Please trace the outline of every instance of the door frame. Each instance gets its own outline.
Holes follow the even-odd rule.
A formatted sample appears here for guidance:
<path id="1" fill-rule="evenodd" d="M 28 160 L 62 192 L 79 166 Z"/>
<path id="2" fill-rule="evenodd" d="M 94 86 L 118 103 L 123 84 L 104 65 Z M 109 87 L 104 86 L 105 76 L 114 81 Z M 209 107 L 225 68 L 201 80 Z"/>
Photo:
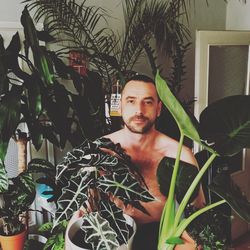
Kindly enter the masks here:
<path id="1" fill-rule="evenodd" d="M 250 31 L 214 31 L 196 30 L 195 57 L 195 95 L 196 101 L 194 107 L 194 114 L 197 119 L 199 118 L 200 114 L 205 108 L 208 104 L 208 95 L 209 73 L 209 58 L 210 46 L 230 45 L 237 46 L 237 45 L 242 46 L 243 45 L 248 46 L 248 51 L 247 74 L 245 85 L 245 89 L 244 94 L 249 95 L 250 93 Z M 243 162 L 242 170 L 236 172 L 232 174 L 232 179 L 239 185 L 241 189 L 246 195 L 250 200 L 250 164 L 246 164 L 246 161 L 250 162 L 250 149 L 246 150 L 243 150 Z M 232 239 L 236 239 L 242 235 L 246 232 L 250 230 L 250 225 L 240 219 L 233 213 L 232 228 Z M 194 151 L 198 152 L 200 148 L 198 144 L 194 144 Z"/>

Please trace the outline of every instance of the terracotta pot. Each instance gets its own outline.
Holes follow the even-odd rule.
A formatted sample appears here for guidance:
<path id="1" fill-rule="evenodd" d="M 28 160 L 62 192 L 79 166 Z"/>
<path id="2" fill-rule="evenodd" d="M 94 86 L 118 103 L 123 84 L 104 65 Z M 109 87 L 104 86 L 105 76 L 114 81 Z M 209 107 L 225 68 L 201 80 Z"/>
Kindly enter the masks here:
<path id="1" fill-rule="evenodd" d="M 25 241 L 26 239 L 27 230 L 24 230 L 24 231 L 18 234 L 11 236 L 6 236 L 0 235 L 0 241 L 2 249 L 3 250 L 23 250 Z"/>
<path id="2" fill-rule="evenodd" d="M 65 250 L 87 250 L 89 249 L 82 248 L 76 245 L 72 242 L 72 239 L 75 235 L 80 229 L 80 227 L 82 224 L 82 218 L 78 218 L 74 223 L 73 222 L 69 228 L 67 228 L 65 236 L 65 241 L 66 245 L 65 246 Z M 132 217 L 128 216 L 129 215 L 124 215 L 124 216 L 126 219 L 128 225 L 132 226 L 134 230 L 133 234 L 130 238 L 127 245 L 124 244 L 117 248 L 117 250 L 132 250 L 132 244 L 133 240 L 136 230 L 136 224 Z"/>

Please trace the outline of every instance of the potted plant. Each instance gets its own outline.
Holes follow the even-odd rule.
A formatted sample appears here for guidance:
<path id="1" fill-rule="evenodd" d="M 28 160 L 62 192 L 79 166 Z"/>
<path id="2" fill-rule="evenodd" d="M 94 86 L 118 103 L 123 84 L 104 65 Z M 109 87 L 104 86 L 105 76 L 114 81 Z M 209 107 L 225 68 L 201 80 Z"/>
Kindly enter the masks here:
<path id="1" fill-rule="evenodd" d="M 91 249 L 114 249 L 123 244 L 127 244 L 128 240 L 133 233 L 133 229 L 127 222 L 122 210 L 113 203 L 111 197 L 114 196 L 123 201 L 126 206 L 130 204 L 147 214 L 147 211 L 140 205 L 139 201 L 148 202 L 154 200 L 148 191 L 141 176 L 138 173 L 136 168 L 132 163 L 130 159 L 119 146 L 112 143 L 109 139 L 102 138 L 94 141 L 85 140 L 84 143 L 74 149 L 66 155 L 63 162 L 57 165 L 56 170 L 56 174 L 54 183 L 48 180 L 44 181 L 58 191 L 46 192 L 56 194 L 56 200 L 57 208 L 53 223 L 52 233 L 59 223 L 65 220 L 69 221 L 74 212 L 83 207 L 85 212 L 81 220 L 80 228 L 83 232 L 78 232 L 81 236 L 76 236 L 80 241 L 88 244 Z M 32 169 L 45 167 L 47 165 L 35 159 L 30 162 L 29 167 Z"/>
<path id="2" fill-rule="evenodd" d="M 81 144 L 85 137 L 86 132 L 91 139 L 97 137 L 103 134 L 105 130 L 105 119 L 102 107 L 102 93 L 101 80 L 97 73 L 88 71 L 88 76 L 83 77 L 73 70 L 73 68 L 66 65 L 58 54 L 41 45 L 41 41 L 49 42 L 53 39 L 46 31 L 37 31 L 26 7 L 24 9 L 21 18 L 21 22 L 23 26 L 25 41 L 21 41 L 18 32 L 13 36 L 9 45 L 5 49 L 4 39 L 0 34 L 0 113 L 1 117 L 0 126 L 0 194 L 4 201 L 1 211 L 1 217 L 5 222 L 3 226 L 13 228 L 9 234 L 23 230 L 18 223 L 19 221 L 18 215 L 22 211 L 29 205 L 33 198 L 33 190 L 34 182 L 32 185 L 31 176 L 27 177 L 25 173 L 10 180 L 6 172 L 4 163 L 10 138 L 16 137 L 16 134 L 22 135 L 26 134 L 20 128 L 19 124 L 26 124 L 28 131 L 24 141 L 18 139 L 17 144 L 22 144 L 30 140 L 34 146 L 36 150 L 39 150 L 44 139 L 48 139 L 52 144 L 63 149 L 68 140 L 73 146 Z M 62 78 L 72 80 L 75 91 L 74 92 L 69 91 L 66 84 L 61 81 Z M 25 151 L 22 155 L 22 164 L 19 173 L 27 168 Z M 17 184 L 21 186 L 16 191 L 15 187 Z M 96 98 L 98 92 L 98 101 Z M 14 226 L 10 223 L 13 222 Z"/>
<path id="3" fill-rule="evenodd" d="M 33 202 L 35 198 L 36 191 L 35 190 L 35 185 L 31 175 L 32 174 L 27 171 L 19 174 L 17 177 L 9 179 L 9 185 L 8 190 L 0 195 L 0 215 L 2 223 L 0 229 L 0 238 L 1 246 L 3 250 L 23 250 L 25 240 L 27 232 L 26 223 L 25 218 L 26 220 L 25 212 L 27 212 L 30 206 Z"/>
<path id="4" fill-rule="evenodd" d="M 158 248 L 159 250 L 168 249 L 173 249 L 175 245 L 183 242 L 180 236 L 190 223 L 201 214 L 224 203 L 228 203 L 231 207 L 240 217 L 249 222 L 250 220 L 250 204 L 247 200 L 236 187 L 228 176 L 224 175 L 220 175 L 214 179 L 208 188 L 212 191 L 219 195 L 222 199 L 214 203 L 210 204 L 193 213 L 187 218 L 182 217 L 185 209 L 192 199 L 195 189 L 205 172 L 217 156 L 231 156 L 239 152 L 244 148 L 250 148 L 250 112 L 249 108 L 250 102 L 250 96 L 229 96 L 210 105 L 201 113 L 199 124 L 197 124 L 198 130 L 193 124 L 191 120 L 177 100 L 171 92 L 166 83 L 157 72 L 155 79 L 158 93 L 164 105 L 168 108 L 175 119 L 180 130 L 179 150 L 176 159 L 167 158 L 164 164 L 158 170 L 158 179 L 162 190 L 170 185 L 164 192 L 168 198 L 162 214 L 160 226 Z M 187 164 L 180 161 L 180 154 L 185 136 L 200 144 L 205 149 L 210 152 L 210 156 L 206 163 L 200 170 L 197 175 L 193 171 L 194 167 L 187 168 Z M 179 199 L 179 206 L 177 210 L 175 207 L 175 198 Z M 180 170 L 183 173 L 184 168 L 186 172 L 182 180 Z M 172 177 L 170 181 L 165 176 L 170 174 Z M 218 244 L 217 248 L 210 249 L 223 249 Z"/>

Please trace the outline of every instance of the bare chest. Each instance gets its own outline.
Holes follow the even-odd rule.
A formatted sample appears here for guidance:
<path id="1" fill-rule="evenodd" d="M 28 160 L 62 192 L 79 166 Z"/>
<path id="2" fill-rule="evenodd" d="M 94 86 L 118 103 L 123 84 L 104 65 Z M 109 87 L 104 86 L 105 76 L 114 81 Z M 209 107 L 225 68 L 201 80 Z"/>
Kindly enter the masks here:
<path id="1" fill-rule="evenodd" d="M 158 197 L 159 197 L 159 187 L 157 179 L 157 169 L 160 162 L 163 156 L 162 154 L 156 153 L 153 154 L 149 152 L 134 152 L 136 153 L 131 153 L 129 154 L 131 158 L 133 163 L 139 168 L 139 171 L 143 177 L 151 193 Z"/>

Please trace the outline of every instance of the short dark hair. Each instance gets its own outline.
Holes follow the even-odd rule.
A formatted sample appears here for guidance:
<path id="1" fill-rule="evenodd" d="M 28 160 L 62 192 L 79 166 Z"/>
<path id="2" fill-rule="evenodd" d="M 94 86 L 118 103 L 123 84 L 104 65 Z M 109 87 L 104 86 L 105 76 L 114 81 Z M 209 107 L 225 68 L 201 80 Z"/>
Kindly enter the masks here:
<path id="1" fill-rule="evenodd" d="M 137 73 L 135 74 L 131 77 L 128 79 L 126 83 L 128 83 L 130 81 L 142 81 L 148 83 L 153 83 L 155 86 L 155 83 L 153 79 L 146 75 Z"/>
<path id="2" fill-rule="evenodd" d="M 155 83 L 153 79 L 146 75 L 137 73 L 135 74 L 127 80 L 124 86 L 123 85 L 123 89 L 124 89 L 127 83 L 131 81 L 141 81 L 147 83 L 153 83 L 151 84 L 155 85 Z M 157 91 L 156 91 L 158 99 L 158 103 L 160 100 L 160 98 Z"/>

